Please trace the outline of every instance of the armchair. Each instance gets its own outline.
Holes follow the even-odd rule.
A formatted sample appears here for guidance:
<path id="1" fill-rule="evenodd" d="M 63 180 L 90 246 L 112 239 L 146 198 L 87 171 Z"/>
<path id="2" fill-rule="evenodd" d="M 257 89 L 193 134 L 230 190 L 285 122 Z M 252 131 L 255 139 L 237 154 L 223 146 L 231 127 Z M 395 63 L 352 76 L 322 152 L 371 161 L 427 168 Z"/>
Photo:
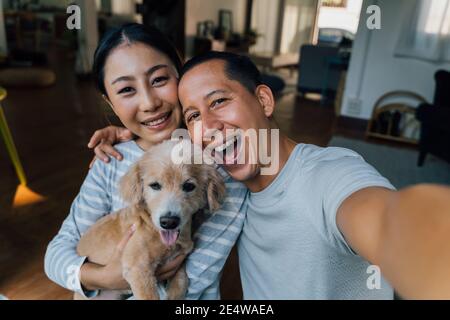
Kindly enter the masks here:
<path id="1" fill-rule="evenodd" d="M 427 154 L 430 153 L 442 158 L 450 162 L 450 90 L 447 89 L 450 87 L 450 72 L 440 70 L 435 73 L 435 78 L 436 86 L 433 104 L 424 103 L 419 106 L 416 112 L 416 117 L 421 123 L 421 132 L 419 144 L 419 152 L 418 167 L 423 165 Z"/>

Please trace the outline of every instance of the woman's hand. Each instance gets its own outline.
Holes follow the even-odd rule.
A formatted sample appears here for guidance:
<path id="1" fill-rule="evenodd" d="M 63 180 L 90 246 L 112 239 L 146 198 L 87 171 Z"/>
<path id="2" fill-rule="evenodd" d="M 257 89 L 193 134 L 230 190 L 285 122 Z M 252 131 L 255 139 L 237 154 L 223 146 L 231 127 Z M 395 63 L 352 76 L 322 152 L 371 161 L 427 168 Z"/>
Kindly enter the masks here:
<path id="1" fill-rule="evenodd" d="M 131 140 L 133 136 L 132 132 L 126 128 L 113 126 L 108 126 L 108 127 L 95 131 L 88 144 L 88 148 L 94 149 L 95 155 L 94 159 L 90 162 L 90 169 L 97 158 L 107 163 L 108 163 L 110 159 L 109 156 L 112 156 L 121 162 L 122 156 L 112 145 L 119 142 L 125 142 Z"/>
<path id="2" fill-rule="evenodd" d="M 134 233 L 136 229 L 135 225 L 133 225 L 117 246 L 115 251 L 110 260 L 103 268 L 104 278 L 106 282 L 108 289 L 116 290 L 129 289 L 130 287 L 127 281 L 123 278 L 122 259 L 123 250 L 124 250 L 129 240 Z"/>
<path id="3" fill-rule="evenodd" d="M 80 280 L 84 288 L 88 290 L 100 290 L 104 289 L 111 290 L 126 290 L 130 288 L 128 282 L 123 278 L 122 265 L 121 261 L 123 252 L 129 240 L 137 228 L 133 225 L 126 234 L 117 246 L 114 253 L 111 257 L 110 261 L 104 266 L 88 262 L 83 265 L 80 270 Z"/>
<path id="4" fill-rule="evenodd" d="M 80 280 L 83 287 L 84 288 L 91 291 L 96 290 L 125 290 L 129 289 L 129 283 L 123 278 L 122 265 L 121 261 L 123 252 L 129 240 L 135 232 L 135 226 L 132 226 L 117 246 L 115 251 L 110 260 L 107 264 L 103 266 L 89 262 L 84 263 L 80 270 Z M 184 262 L 186 255 L 180 254 L 156 270 L 155 275 L 158 281 L 170 280 L 175 274 Z"/>

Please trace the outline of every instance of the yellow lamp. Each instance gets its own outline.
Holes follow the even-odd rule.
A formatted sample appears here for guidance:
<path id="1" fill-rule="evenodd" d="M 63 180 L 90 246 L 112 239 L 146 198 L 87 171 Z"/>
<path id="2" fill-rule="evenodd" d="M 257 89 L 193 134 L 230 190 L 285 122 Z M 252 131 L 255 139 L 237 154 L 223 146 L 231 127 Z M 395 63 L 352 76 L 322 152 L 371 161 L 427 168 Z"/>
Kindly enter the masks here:
<path id="1" fill-rule="evenodd" d="M 14 200 L 13 207 L 17 207 L 26 205 L 42 201 L 45 198 L 27 188 L 27 181 L 25 173 L 22 165 L 15 145 L 9 128 L 3 110 L 1 103 L 7 96 L 7 92 L 4 88 L 0 87 L 0 132 L 6 145 L 7 150 L 13 164 L 20 183 L 16 191 Z"/>

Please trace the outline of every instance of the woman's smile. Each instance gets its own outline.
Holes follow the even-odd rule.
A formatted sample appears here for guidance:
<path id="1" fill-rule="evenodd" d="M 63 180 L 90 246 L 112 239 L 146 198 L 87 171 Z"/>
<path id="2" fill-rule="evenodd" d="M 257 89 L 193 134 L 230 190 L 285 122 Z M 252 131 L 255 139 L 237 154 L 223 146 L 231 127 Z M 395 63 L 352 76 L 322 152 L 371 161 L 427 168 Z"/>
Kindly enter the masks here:
<path id="1" fill-rule="evenodd" d="M 142 124 L 146 129 L 153 130 L 161 130 L 165 128 L 169 124 L 170 124 L 172 113 L 172 111 L 169 111 L 147 119 L 141 122 L 141 126 Z"/>

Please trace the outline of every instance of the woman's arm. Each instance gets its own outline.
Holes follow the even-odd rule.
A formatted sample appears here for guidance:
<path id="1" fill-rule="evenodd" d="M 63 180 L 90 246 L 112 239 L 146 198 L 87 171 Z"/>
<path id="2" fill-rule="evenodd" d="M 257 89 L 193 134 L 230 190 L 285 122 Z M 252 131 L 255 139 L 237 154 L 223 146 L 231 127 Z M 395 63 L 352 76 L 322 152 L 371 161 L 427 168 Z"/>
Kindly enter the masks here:
<path id="1" fill-rule="evenodd" d="M 80 269 L 80 281 L 85 289 L 92 291 L 104 289 L 116 290 L 129 289 L 129 285 L 123 277 L 122 266 L 121 261 L 123 250 L 136 229 L 134 224 L 117 246 L 115 251 L 108 263 L 105 266 L 87 262 L 82 265 Z"/>
<path id="2" fill-rule="evenodd" d="M 80 190 L 80 192 L 72 204 L 69 214 L 58 233 L 50 243 L 49 243 L 45 257 L 45 271 L 48 277 L 59 285 L 84 296 L 85 294 L 80 281 L 80 269 L 86 262 L 86 257 L 79 256 L 76 249 L 81 236 L 99 219 L 110 212 L 111 208 L 111 200 L 107 186 L 107 167 L 98 161 L 89 172 Z M 88 295 L 96 294 L 93 292 L 88 292 Z"/>

